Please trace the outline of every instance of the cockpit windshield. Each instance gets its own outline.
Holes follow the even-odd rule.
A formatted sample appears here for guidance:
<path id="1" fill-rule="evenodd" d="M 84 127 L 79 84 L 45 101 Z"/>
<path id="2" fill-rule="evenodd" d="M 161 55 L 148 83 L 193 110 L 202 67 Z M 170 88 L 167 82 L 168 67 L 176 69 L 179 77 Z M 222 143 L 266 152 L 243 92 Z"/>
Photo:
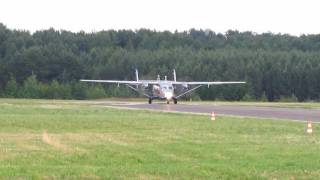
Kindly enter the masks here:
<path id="1" fill-rule="evenodd" d="M 166 90 L 173 90 L 173 87 L 171 86 L 163 86 L 163 89 Z"/>

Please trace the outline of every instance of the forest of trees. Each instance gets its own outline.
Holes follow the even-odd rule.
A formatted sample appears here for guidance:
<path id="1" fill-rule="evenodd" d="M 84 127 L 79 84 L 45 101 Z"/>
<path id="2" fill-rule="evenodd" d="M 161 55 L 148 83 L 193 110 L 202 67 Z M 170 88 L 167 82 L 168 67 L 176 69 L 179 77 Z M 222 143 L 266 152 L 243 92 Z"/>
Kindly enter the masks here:
<path id="1" fill-rule="evenodd" d="M 137 94 L 126 88 L 102 84 L 91 84 L 79 82 L 80 78 L 134 80 L 134 69 L 138 68 L 142 79 L 155 79 L 157 74 L 166 75 L 171 79 L 172 69 L 176 68 L 178 80 L 209 81 L 213 80 L 226 81 L 247 81 L 246 85 L 229 85 L 204 87 L 193 93 L 192 97 L 204 100 L 247 100 L 270 101 L 320 101 L 320 35 L 310 35 L 292 36 L 285 34 L 242 32 L 229 30 L 224 34 L 214 32 L 210 30 L 197 30 L 193 29 L 183 32 L 160 32 L 146 29 L 134 30 L 112 30 L 88 33 L 82 32 L 74 33 L 69 31 L 49 29 L 32 33 L 21 30 L 12 30 L 0 23 L 0 97 L 41 98 L 76 99 L 85 99 L 115 96 L 137 96 Z"/>

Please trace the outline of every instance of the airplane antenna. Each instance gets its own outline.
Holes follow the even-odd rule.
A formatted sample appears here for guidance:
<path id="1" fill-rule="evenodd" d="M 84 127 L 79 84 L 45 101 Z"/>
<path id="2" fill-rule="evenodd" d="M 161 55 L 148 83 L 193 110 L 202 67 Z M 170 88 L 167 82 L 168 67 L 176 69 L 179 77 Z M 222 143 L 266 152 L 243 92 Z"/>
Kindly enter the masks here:
<path id="1" fill-rule="evenodd" d="M 136 68 L 135 70 L 136 80 L 138 83 L 139 79 L 138 70 Z"/>
<path id="2" fill-rule="evenodd" d="M 173 78 L 176 83 L 176 72 L 174 68 L 173 70 Z"/>

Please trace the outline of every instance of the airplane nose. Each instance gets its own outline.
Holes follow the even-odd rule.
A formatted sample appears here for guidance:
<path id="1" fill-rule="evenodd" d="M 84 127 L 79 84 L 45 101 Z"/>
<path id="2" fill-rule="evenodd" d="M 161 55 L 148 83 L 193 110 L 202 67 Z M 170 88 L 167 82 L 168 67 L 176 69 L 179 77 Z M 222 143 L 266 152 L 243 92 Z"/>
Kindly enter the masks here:
<path id="1" fill-rule="evenodd" d="M 169 100 L 173 97 L 173 93 L 171 92 L 167 92 L 165 93 L 165 97 L 168 101 Z"/>

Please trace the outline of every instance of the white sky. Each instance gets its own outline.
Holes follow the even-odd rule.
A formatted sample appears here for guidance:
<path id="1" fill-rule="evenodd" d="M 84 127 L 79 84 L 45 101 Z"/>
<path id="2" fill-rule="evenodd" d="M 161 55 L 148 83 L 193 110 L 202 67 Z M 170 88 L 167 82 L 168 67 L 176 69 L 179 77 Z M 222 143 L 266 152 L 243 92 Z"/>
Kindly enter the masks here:
<path id="1" fill-rule="evenodd" d="M 274 33 L 286 33 L 294 35 L 309 34 L 320 34 L 320 0 L 0 0 L 0 22 L 4 24 L 11 29 L 21 29 L 28 30 L 32 32 L 52 27 L 56 29 L 62 29 L 76 32 L 82 30 L 88 32 L 112 29 L 134 29 L 146 28 L 161 31 L 166 30 L 175 31 L 173 30 L 183 31 L 191 28 L 202 29 L 210 29 L 216 32 L 224 32 L 230 29 L 242 31 L 251 31 L 260 33 L 270 31 Z"/>

